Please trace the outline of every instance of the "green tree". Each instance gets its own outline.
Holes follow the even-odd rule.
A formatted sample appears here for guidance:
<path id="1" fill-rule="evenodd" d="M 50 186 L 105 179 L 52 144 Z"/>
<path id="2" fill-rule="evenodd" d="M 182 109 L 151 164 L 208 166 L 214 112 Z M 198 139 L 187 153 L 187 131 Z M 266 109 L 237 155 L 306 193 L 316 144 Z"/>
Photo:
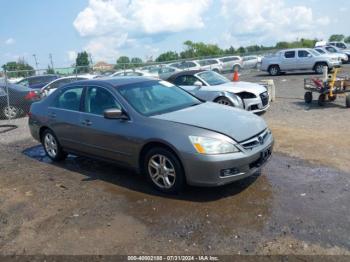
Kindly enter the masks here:
<path id="1" fill-rule="evenodd" d="M 330 42 L 339 41 L 343 41 L 345 37 L 343 34 L 334 34 L 330 36 L 329 41 Z"/>
<path id="2" fill-rule="evenodd" d="M 129 57 L 125 56 L 122 56 L 117 59 L 117 65 L 116 63 L 115 69 L 127 69 L 131 68 L 130 61 Z"/>
<path id="3" fill-rule="evenodd" d="M 235 54 L 236 51 L 234 47 L 232 46 L 231 45 L 228 49 L 224 50 L 224 53 L 227 54 Z"/>
<path id="4" fill-rule="evenodd" d="M 31 76 L 35 74 L 35 71 L 33 67 L 26 63 L 23 59 L 19 59 L 17 62 L 13 61 L 7 63 L 2 66 L 3 70 L 9 71 L 8 72 L 8 77 L 24 77 Z"/>
<path id="5" fill-rule="evenodd" d="M 290 46 L 288 42 L 278 42 L 275 47 L 278 49 L 285 49 L 290 47 L 288 46 Z"/>
<path id="6" fill-rule="evenodd" d="M 55 74 L 55 72 L 53 68 L 52 67 L 51 68 L 49 64 L 48 67 L 46 71 L 46 74 Z"/>
<path id="7" fill-rule="evenodd" d="M 349 36 L 345 38 L 344 41 L 346 43 L 350 43 L 350 36 Z"/>
<path id="8" fill-rule="evenodd" d="M 169 51 L 164 53 L 163 53 L 158 56 L 155 61 L 157 62 L 161 62 L 177 60 L 179 59 L 179 54 L 177 52 Z"/>
<path id="9" fill-rule="evenodd" d="M 133 57 L 131 60 L 131 63 L 134 64 L 139 65 L 143 63 L 142 59 L 137 57 Z"/>
<path id="10" fill-rule="evenodd" d="M 85 73 L 89 72 L 89 68 L 90 64 L 89 57 L 88 53 L 85 51 L 82 52 L 77 54 L 76 62 L 77 72 L 80 73 Z"/>
<path id="11" fill-rule="evenodd" d="M 185 49 L 186 50 L 180 53 L 181 58 L 189 58 L 202 57 L 215 56 L 219 55 L 224 54 L 224 51 L 219 47 L 215 44 L 206 44 L 202 42 L 200 42 L 196 43 L 188 40 L 189 41 L 184 42 Z"/>
<path id="12" fill-rule="evenodd" d="M 239 54 L 245 54 L 246 53 L 246 49 L 243 47 L 239 47 L 237 51 Z"/>

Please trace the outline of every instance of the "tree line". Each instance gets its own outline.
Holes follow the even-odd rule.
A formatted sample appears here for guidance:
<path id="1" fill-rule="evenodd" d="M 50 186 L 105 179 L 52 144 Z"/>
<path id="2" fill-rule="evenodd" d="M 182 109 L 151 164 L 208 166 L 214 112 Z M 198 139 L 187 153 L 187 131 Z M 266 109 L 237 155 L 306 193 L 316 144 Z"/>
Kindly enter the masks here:
<path id="1" fill-rule="evenodd" d="M 168 51 L 161 54 L 155 59 L 155 62 L 161 62 L 172 61 L 182 59 L 188 59 L 209 57 L 227 55 L 245 55 L 255 53 L 277 50 L 277 49 L 298 48 L 313 48 L 318 39 L 308 39 L 300 38 L 302 39 L 290 42 L 283 41 L 277 42 L 274 46 L 252 45 L 244 47 L 243 46 L 236 48 L 232 46 L 226 49 L 221 48 L 216 44 L 208 44 L 201 42 L 185 41 L 183 51 L 179 52 L 173 51 Z M 2 66 L 3 70 L 10 71 L 24 71 L 16 73 L 16 76 L 21 77 L 28 76 L 36 74 L 34 68 L 21 58 L 17 62 L 13 61 L 7 63 Z M 127 56 L 120 56 L 116 61 L 115 69 L 130 69 L 141 65 L 141 64 L 154 61 L 148 61 L 144 62 L 141 58 L 137 57 L 130 58 Z M 71 66 L 76 67 L 74 72 L 79 73 L 87 73 L 90 71 L 91 61 L 87 52 L 84 51 L 77 54 L 75 64 Z M 350 36 L 346 36 L 342 34 L 334 34 L 329 37 L 329 42 L 339 41 L 341 42 L 350 43 Z M 48 74 L 56 72 L 49 65 L 46 72 Z"/>

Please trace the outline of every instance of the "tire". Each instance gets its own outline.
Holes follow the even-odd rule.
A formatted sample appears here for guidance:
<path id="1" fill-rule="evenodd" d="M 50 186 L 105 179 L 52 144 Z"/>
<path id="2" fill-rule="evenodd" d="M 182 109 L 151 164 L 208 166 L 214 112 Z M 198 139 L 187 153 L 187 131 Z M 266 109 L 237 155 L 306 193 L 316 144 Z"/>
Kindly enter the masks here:
<path id="1" fill-rule="evenodd" d="M 346 107 L 349 108 L 350 108 L 350 95 L 347 95 L 345 99 L 346 103 Z"/>
<path id="2" fill-rule="evenodd" d="M 21 111 L 22 112 L 20 108 L 13 106 L 9 105 L 11 106 L 5 106 L 2 111 L 2 115 L 3 115 L 5 119 L 13 119 L 17 118 L 21 115 Z"/>
<path id="3" fill-rule="evenodd" d="M 324 106 L 325 104 L 326 99 L 326 95 L 324 94 L 320 94 L 318 100 L 318 105 L 320 106 Z"/>
<path id="4" fill-rule="evenodd" d="M 42 139 L 42 144 L 47 155 L 52 161 L 58 162 L 63 160 L 67 158 L 67 153 L 63 151 L 63 150 L 57 138 L 52 130 L 48 129 L 47 129 L 43 132 Z"/>
<path id="5" fill-rule="evenodd" d="M 213 102 L 220 104 L 228 106 L 234 107 L 234 104 L 226 97 L 219 97 Z"/>
<path id="6" fill-rule="evenodd" d="M 335 101 L 337 98 L 337 96 L 335 95 L 331 96 L 333 97 L 329 96 L 328 95 L 328 100 L 331 102 Z"/>
<path id="7" fill-rule="evenodd" d="M 273 65 L 269 67 L 268 71 L 271 76 L 276 76 L 280 75 L 280 67 L 277 65 Z"/>
<path id="8" fill-rule="evenodd" d="M 312 103 L 313 97 L 312 92 L 306 92 L 304 96 L 305 103 L 308 104 Z"/>
<path id="9" fill-rule="evenodd" d="M 185 175 L 181 164 L 179 160 L 174 153 L 171 152 L 171 151 L 161 147 L 156 147 L 149 150 L 146 154 L 143 163 L 143 170 L 146 175 L 148 180 L 155 189 L 162 192 L 170 194 L 175 194 L 180 192 L 184 189 L 185 183 Z"/>
<path id="10" fill-rule="evenodd" d="M 328 67 L 329 66 L 325 63 L 317 63 L 314 68 L 314 71 L 318 74 L 323 74 L 323 68 L 324 66 Z"/>

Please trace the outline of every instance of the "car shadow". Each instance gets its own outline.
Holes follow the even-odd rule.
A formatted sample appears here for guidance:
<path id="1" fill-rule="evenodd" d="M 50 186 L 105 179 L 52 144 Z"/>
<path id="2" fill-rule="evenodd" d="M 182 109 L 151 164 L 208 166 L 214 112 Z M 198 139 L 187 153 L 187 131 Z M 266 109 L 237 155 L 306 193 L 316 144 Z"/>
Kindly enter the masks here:
<path id="1" fill-rule="evenodd" d="M 99 180 L 124 188 L 134 191 L 154 196 L 159 196 L 173 199 L 197 202 L 208 202 L 236 195 L 242 192 L 255 182 L 260 174 L 256 174 L 236 182 L 223 186 L 210 188 L 187 186 L 183 192 L 175 195 L 165 194 L 154 189 L 149 184 L 145 176 L 137 173 L 135 171 L 121 167 L 111 163 L 80 156 L 69 155 L 65 161 L 59 162 L 53 162 L 47 157 L 43 148 L 40 144 L 39 145 L 25 149 L 22 153 L 26 156 L 41 162 L 61 168 L 74 173 L 79 173 L 85 177 L 80 181 L 87 182 Z M 118 188 L 113 188 L 113 191 L 118 190 Z"/>
<path id="2" fill-rule="evenodd" d="M 321 110 L 330 108 L 334 108 L 347 109 L 346 106 L 343 106 L 333 102 L 324 102 L 326 103 L 322 106 L 319 106 L 316 100 L 312 100 L 314 101 L 310 104 L 306 104 L 303 100 L 301 101 L 297 101 L 291 102 L 298 106 L 304 109 L 305 110 Z"/>

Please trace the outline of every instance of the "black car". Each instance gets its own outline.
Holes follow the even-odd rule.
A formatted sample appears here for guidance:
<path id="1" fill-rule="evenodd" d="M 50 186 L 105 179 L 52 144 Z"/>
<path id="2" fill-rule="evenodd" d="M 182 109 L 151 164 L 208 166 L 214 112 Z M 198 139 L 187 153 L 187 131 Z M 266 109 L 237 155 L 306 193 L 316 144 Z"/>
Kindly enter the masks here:
<path id="1" fill-rule="evenodd" d="M 38 91 L 34 90 L 24 86 L 13 84 L 8 83 L 7 86 L 2 82 L 0 82 L 0 118 L 11 119 L 19 117 L 24 115 L 28 113 L 32 103 L 39 100 L 39 95 Z"/>
<path id="2" fill-rule="evenodd" d="M 25 86 L 30 88 L 33 89 L 40 89 L 49 83 L 58 78 L 60 76 L 51 74 L 49 75 L 33 76 L 25 78 L 18 82 L 16 83 L 19 85 Z"/>

